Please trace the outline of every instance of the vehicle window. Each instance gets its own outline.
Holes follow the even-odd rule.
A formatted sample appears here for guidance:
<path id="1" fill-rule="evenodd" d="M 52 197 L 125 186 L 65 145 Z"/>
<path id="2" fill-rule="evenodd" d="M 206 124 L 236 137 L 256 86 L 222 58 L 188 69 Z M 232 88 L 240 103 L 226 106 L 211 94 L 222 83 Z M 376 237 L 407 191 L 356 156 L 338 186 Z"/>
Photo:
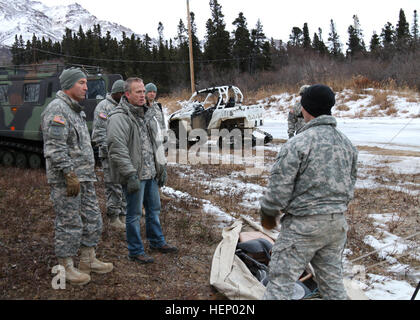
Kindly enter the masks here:
<path id="1" fill-rule="evenodd" d="M 8 85 L 0 85 L 0 103 L 3 103 L 8 101 L 8 95 L 7 97 L 8 89 Z"/>
<path id="2" fill-rule="evenodd" d="M 52 87 L 53 83 L 51 82 L 48 83 L 47 92 L 47 97 L 52 97 Z"/>
<path id="3" fill-rule="evenodd" d="M 98 79 L 96 80 L 88 80 L 87 87 L 88 85 L 88 99 L 104 99 L 106 95 L 105 82 L 103 79 Z"/>
<path id="4" fill-rule="evenodd" d="M 24 89 L 24 102 L 38 102 L 39 100 L 40 88 L 40 84 L 38 83 L 32 83 L 30 84 L 25 84 Z"/>

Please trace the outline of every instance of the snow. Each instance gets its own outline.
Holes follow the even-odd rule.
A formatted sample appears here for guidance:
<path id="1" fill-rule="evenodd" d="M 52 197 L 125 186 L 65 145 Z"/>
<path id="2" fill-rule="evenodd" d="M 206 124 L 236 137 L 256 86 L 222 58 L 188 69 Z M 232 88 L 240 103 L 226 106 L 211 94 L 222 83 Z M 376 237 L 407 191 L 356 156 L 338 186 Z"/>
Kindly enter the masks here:
<path id="1" fill-rule="evenodd" d="M 99 20 L 93 15 L 78 4 L 47 6 L 40 2 L 29 0 L 13 0 L 15 1 L 0 0 L 0 45 L 6 45 L 11 46 L 14 42 L 15 38 L 15 34 L 22 35 L 24 42 L 31 40 L 34 32 L 38 38 L 44 37 L 53 41 L 61 41 L 66 27 L 77 33 L 80 24 L 85 32 L 97 24 L 101 25 L 102 34 L 105 35 L 107 31 L 110 31 L 112 37 L 121 40 L 123 30 L 129 36 L 134 33 L 131 29 L 127 28 L 116 23 Z M 143 36 L 135 34 L 142 39 Z"/>

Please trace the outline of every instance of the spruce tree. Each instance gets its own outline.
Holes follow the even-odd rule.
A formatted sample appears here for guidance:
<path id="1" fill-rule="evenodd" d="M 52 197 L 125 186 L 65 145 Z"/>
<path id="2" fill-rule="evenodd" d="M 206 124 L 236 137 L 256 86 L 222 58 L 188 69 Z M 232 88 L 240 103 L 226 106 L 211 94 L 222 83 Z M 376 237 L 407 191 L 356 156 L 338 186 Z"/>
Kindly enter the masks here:
<path id="1" fill-rule="evenodd" d="M 348 46 L 347 53 L 347 57 L 349 57 L 353 58 L 357 56 L 362 55 L 366 52 L 365 45 L 363 38 L 363 35 L 359 20 L 357 16 L 358 15 L 353 15 L 353 19 L 354 23 L 348 27 L 349 40 L 347 44 Z"/>
<path id="2" fill-rule="evenodd" d="M 224 20 L 224 16 L 221 9 L 222 9 L 221 5 L 219 4 L 217 0 L 210 0 L 210 6 L 211 14 L 212 18 L 207 20 L 206 27 L 207 31 L 206 35 L 205 52 L 204 52 L 206 60 L 213 60 L 213 65 L 218 69 L 226 69 L 230 68 L 231 64 L 231 45 L 230 36 L 228 31 L 226 31 L 226 26 Z"/>
<path id="3" fill-rule="evenodd" d="M 341 57 L 342 55 L 342 51 L 341 49 L 342 45 L 339 39 L 339 36 L 336 30 L 336 27 L 334 22 L 332 18 L 330 21 L 330 31 L 328 39 L 330 52 L 336 58 Z"/>
<path id="4" fill-rule="evenodd" d="M 242 12 L 240 12 L 237 18 L 231 23 L 237 28 L 233 32 L 233 38 L 232 53 L 234 58 L 237 59 L 236 62 L 237 67 L 241 72 L 245 72 L 249 71 L 249 60 L 247 59 L 250 54 L 252 50 L 252 44 L 250 38 L 250 33 L 247 27 L 246 19 Z"/>
<path id="5" fill-rule="evenodd" d="M 411 36 L 410 35 L 409 29 L 409 25 L 406 19 L 403 9 L 400 9 L 399 16 L 399 20 L 397 24 L 396 31 L 396 45 L 398 50 L 403 51 L 407 50 L 407 49 L 409 45 Z"/>
<path id="6" fill-rule="evenodd" d="M 372 56 L 377 57 L 379 54 L 380 48 L 381 50 L 380 43 L 380 39 L 376 31 L 373 31 L 373 34 L 371 38 L 370 45 L 370 52 Z"/>
<path id="7" fill-rule="evenodd" d="M 289 40 L 291 40 L 288 42 L 289 46 L 294 47 L 301 47 L 303 42 L 303 34 L 302 30 L 298 27 L 294 27 L 292 28 L 292 32 L 289 36 Z"/>
<path id="8" fill-rule="evenodd" d="M 303 28 L 303 48 L 307 49 L 311 48 L 311 40 L 309 35 L 309 31 L 307 23 L 305 21 Z"/>
<path id="9" fill-rule="evenodd" d="M 419 43 L 419 36 L 418 21 L 417 10 L 414 10 L 413 18 L 412 31 L 411 29 L 412 35 L 412 47 L 414 51 L 418 49 L 417 48 Z"/>
<path id="10" fill-rule="evenodd" d="M 268 61 L 269 55 L 267 52 L 266 37 L 263 31 L 263 26 L 260 20 L 258 18 L 255 28 L 251 30 L 251 34 L 252 52 L 250 68 L 251 73 L 253 73 L 257 70 L 263 70 L 266 68 L 265 66 L 270 64 L 270 61 Z"/>

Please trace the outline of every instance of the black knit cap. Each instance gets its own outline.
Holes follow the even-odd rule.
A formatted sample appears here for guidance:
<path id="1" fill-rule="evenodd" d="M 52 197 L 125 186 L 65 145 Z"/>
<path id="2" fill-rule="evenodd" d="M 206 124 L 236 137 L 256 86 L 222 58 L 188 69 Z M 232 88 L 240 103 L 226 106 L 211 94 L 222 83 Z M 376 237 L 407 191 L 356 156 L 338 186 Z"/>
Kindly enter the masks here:
<path id="1" fill-rule="evenodd" d="M 335 94 L 330 87 L 320 84 L 315 84 L 306 89 L 303 94 L 301 100 L 301 104 L 306 111 L 313 116 L 316 117 L 323 115 L 331 115 L 331 109 L 335 103 Z"/>

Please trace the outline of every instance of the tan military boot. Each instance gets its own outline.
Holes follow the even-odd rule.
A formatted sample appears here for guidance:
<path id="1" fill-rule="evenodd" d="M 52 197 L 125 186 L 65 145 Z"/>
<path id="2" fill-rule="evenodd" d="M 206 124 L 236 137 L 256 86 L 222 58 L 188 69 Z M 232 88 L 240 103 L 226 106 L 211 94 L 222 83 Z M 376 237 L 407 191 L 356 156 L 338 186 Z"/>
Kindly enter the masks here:
<path id="1" fill-rule="evenodd" d="M 58 258 L 58 260 L 59 264 L 63 266 L 65 269 L 66 274 L 65 272 L 66 281 L 73 285 L 83 285 L 88 283 L 91 279 L 91 277 L 87 274 L 80 272 L 80 270 L 74 267 L 73 261 L 74 260 L 70 257 L 66 258 Z"/>
<path id="2" fill-rule="evenodd" d="M 126 228 L 125 224 L 122 223 L 118 216 L 116 217 L 112 217 L 110 220 L 110 226 L 111 226 L 117 229 L 125 230 Z"/>
<path id="3" fill-rule="evenodd" d="M 126 215 L 121 215 L 120 214 L 119 219 L 121 222 L 121 223 L 125 225 L 126 223 Z"/>
<path id="4" fill-rule="evenodd" d="M 79 266 L 79 270 L 84 273 L 89 274 L 92 272 L 102 274 L 110 272 L 113 270 L 113 264 L 111 263 L 106 263 L 99 261 L 101 260 L 96 259 L 96 255 L 94 247 L 81 247 L 81 253 Z"/>

